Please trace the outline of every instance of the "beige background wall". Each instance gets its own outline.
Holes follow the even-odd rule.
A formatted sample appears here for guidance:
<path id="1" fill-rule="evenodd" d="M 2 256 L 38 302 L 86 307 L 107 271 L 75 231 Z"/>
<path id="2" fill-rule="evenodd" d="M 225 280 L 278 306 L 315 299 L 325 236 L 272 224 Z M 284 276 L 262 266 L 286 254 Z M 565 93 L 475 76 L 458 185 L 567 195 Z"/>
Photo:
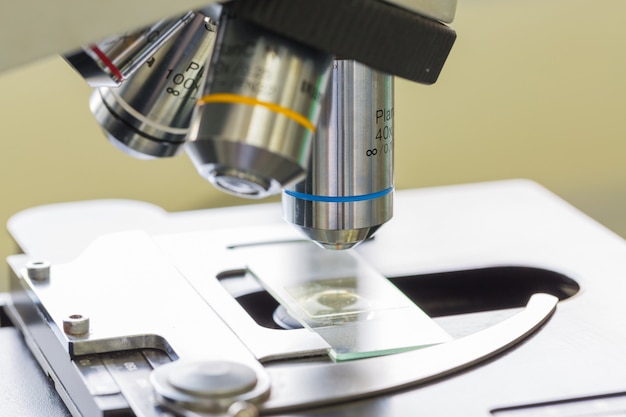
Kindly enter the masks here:
<path id="1" fill-rule="evenodd" d="M 626 237 L 626 69 L 626 3 L 622 0 L 565 0 L 539 1 L 460 0 L 454 27 L 459 37 L 438 84 L 423 86 L 398 80 L 396 86 L 396 187 L 407 188 L 521 177 L 536 180 Z M 105 198 L 129 198 L 152 202 L 172 211 L 239 204 L 246 202 L 220 194 L 199 177 L 185 155 L 173 160 L 137 161 L 117 151 L 105 140 L 86 107 L 90 89 L 59 57 L 53 57 L 0 74 L 0 223 L 4 224 L 13 213 L 31 206 L 64 201 Z M 0 235 L 0 257 L 4 258 L 15 249 L 5 232 Z M 6 288 L 4 270 L 0 275 L 0 290 Z"/>

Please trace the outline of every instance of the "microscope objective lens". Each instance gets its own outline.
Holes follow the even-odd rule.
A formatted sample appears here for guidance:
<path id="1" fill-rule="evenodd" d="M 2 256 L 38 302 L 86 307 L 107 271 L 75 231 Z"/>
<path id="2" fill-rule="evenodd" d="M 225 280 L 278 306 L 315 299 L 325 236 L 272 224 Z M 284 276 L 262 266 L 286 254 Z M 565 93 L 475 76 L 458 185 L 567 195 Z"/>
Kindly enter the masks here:
<path id="1" fill-rule="evenodd" d="M 222 190 L 241 197 L 261 198 L 280 193 L 283 187 L 304 178 L 308 165 L 312 137 L 315 132 L 330 72 L 332 56 L 267 31 L 242 19 L 225 8 L 219 21 L 217 44 L 209 66 L 206 83 L 193 118 L 187 152 L 200 174 Z"/>

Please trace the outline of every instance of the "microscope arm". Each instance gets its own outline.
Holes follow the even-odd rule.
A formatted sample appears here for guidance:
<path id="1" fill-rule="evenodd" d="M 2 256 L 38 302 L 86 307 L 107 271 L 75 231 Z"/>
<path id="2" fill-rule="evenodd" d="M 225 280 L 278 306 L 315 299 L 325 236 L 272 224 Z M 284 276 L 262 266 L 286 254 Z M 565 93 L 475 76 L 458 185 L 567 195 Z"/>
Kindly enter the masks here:
<path id="1" fill-rule="evenodd" d="M 0 72 L 39 59 L 59 53 L 68 53 L 84 45 L 95 42 L 115 34 L 125 33 L 167 17 L 181 15 L 190 10 L 200 8 L 217 1 L 213 0 L 155 0 L 74 2 L 70 0 L 60 0 L 52 3 L 44 0 L 35 0 L 26 2 L 12 2 L 9 9 L 0 13 L 0 38 L 13 41 L 4 43 L 0 53 Z M 441 0 L 434 2 L 427 0 L 394 0 L 385 3 L 367 0 L 358 0 L 347 2 L 311 2 L 307 7 L 317 9 L 316 14 L 324 18 L 323 29 L 330 17 L 341 24 L 352 21 L 352 14 L 366 15 L 361 9 L 370 9 L 369 4 L 394 4 L 397 9 L 403 9 L 449 24 L 454 18 L 457 0 Z M 375 31 L 368 38 L 369 45 L 360 45 L 382 51 L 390 45 L 390 32 L 400 32 L 394 25 L 385 27 L 385 32 Z M 276 17 L 264 10 L 265 1 L 252 1 L 251 13 L 259 24 L 276 24 Z M 402 58 L 408 57 L 397 50 L 395 45 L 386 51 Z M 294 31 L 294 20 L 290 22 L 280 22 L 281 26 L 286 26 L 289 31 Z M 272 10 L 289 7 L 288 2 L 277 2 Z M 290 19 L 294 12 L 305 18 L 304 10 L 290 10 Z M 416 41 L 408 33 L 403 43 Z M 353 43 L 359 39 L 346 39 Z M 294 2 L 297 7 L 304 2 Z M 370 27 L 364 27 L 361 31 L 367 31 Z M 299 38 L 307 35 L 303 33 Z"/>

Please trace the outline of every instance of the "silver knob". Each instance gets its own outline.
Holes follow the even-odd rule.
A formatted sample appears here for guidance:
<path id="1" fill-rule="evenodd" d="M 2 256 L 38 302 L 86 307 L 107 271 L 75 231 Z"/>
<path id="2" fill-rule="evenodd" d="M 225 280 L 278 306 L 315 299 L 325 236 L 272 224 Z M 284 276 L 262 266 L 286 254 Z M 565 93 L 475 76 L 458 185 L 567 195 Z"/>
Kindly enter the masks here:
<path id="1" fill-rule="evenodd" d="M 270 381 L 262 366 L 256 369 L 246 364 L 230 360 L 218 360 L 188 361 L 180 360 L 156 368 L 150 375 L 150 380 L 157 395 L 157 399 L 160 405 L 178 415 L 187 415 L 185 410 L 189 410 L 210 415 L 217 414 L 222 415 L 226 414 L 235 417 L 253 417 L 259 414 L 257 405 L 266 400 L 269 395 Z"/>

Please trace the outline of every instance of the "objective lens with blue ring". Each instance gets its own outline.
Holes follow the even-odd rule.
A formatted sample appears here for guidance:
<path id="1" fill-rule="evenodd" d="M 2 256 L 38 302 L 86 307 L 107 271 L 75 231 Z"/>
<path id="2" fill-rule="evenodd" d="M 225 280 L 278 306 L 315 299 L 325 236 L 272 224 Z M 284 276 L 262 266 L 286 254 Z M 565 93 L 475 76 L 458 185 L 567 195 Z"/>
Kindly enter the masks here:
<path id="1" fill-rule="evenodd" d="M 283 190 L 283 216 L 305 234 L 310 240 L 327 249 L 348 249 L 371 237 L 380 227 L 392 217 L 393 191 L 393 77 L 351 60 L 334 60 L 329 91 L 326 96 L 317 132 L 314 138 L 308 174 L 305 180 Z"/>

